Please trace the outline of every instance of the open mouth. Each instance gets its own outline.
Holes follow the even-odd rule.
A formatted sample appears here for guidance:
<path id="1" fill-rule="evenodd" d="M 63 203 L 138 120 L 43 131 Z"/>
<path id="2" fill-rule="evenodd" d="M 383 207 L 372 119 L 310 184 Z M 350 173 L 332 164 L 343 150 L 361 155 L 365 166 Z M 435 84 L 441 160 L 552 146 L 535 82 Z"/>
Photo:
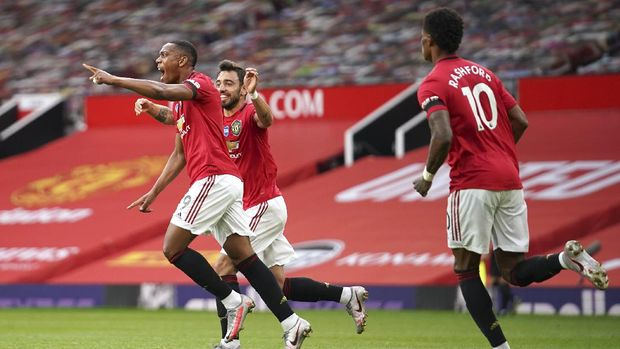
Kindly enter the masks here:
<path id="1" fill-rule="evenodd" d="M 157 68 L 160 73 L 161 73 L 160 80 L 161 81 L 163 81 L 163 78 L 165 74 L 165 72 L 162 66 L 158 66 Z"/>

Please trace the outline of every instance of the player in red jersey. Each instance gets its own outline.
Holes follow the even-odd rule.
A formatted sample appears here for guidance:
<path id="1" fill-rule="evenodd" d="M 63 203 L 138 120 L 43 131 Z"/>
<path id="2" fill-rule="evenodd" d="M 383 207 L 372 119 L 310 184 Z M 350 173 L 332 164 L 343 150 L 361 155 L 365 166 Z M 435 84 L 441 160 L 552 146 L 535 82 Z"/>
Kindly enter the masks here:
<path id="1" fill-rule="evenodd" d="M 483 66 L 455 55 L 463 36 L 463 20 L 454 10 L 442 8 L 429 12 L 424 19 L 422 37 L 422 51 L 424 58 L 435 66 L 422 83 L 418 91 L 419 103 L 426 112 L 431 132 L 428 158 L 422 176 L 414 180 L 414 189 L 425 197 L 431 187 L 434 175 L 447 157 L 451 169 L 450 176 L 451 181 L 447 213 L 448 218 L 447 237 L 455 258 L 454 269 L 470 314 L 493 348 L 510 348 L 493 312 L 490 298 L 480 279 L 478 270 L 481 254 L 488 253 L 490 239 L 503 278 L 513 285 L 526 286 L 533 282 L 542 282 L 557 274 L 563 269 L 569 269 L 582 274 L 601 290 L 607 288 L 608 280 L 605 270 L 574 240 L 567 242 L 562 252 L 545 256 L 523 257 L 529 246 L 527 211 L 520 179 L 515 147 L 528 125 L 525 114 L 497 77 Z"/>
<path id="2" fill-rule="evenodd" d="M 284 229 L 287 218 L 286 204 L 276 183 L 277 167 L 271 152 L 268 135 L 268 128 L 273 124 L 273 116 L 269 106 L 256 90 L 258 82 L 258 72 L 253 68 L 244 69 L 232 61 L 224 60 L 219 65 L 219 71 L 216 81 L 216 86 L 219 90 L 224 114 L 224 126 L 223 130 L 230 156 L 240 170 L 244 183 L 244 208 L 251 219 L 250 228 L 257 235 L 251 238 L 252 246 L 258 255 L 271 270 L 289 300 L 312 302 L 323 300 L 343 303 L 355 322 L 357 334 L 363 332 L 366 320 L 365 301 L 369 295 L 362 286 L 344 287 L 320 282 L 307 278 L 285 278 L 284 266 L 295 258 L 294 249 L 284 235 Z M 229 257 L 222 251 L 214 267 L 223 279 L 234 289 L 238 291 L 237 270 Z M 221 318 L 223 339 L 227 328 L 226 310 L 222 304 L 218 302 L 218 314 Z M 226 349 L 235 349 L 240 348 L 239 340 L 228 343 L 221 342 L 217 348 Z M 251 103 L 247 103 L 246 96 L 250 96 Z"/>
<path id="3" fill-rule="evenodd" d="M 161 174 L 150 191 L 129 205 L 128 209 L 138 207 L 141 212 L 148 213 L 156 197 L 178 174 L 185 165 L 192 182 L 191 187 L 179 203 L 164 237 L 164 254 L 170 262 L 185 273 L 196 283 L 222 300 L 227 309 L 228 324 L 226 342 L 236 338 L 247 313 L 255 306 L 250 298 L 232 290 L 218 275 L 202 255 L 188 246 L 197 235 L 211 233 L 231 257 L 237 267 L 246 277 L 281 323 L 286 334 L 292 332 L 299 338 L 306 336 L 310 326 L 300 329 L 299 322 L 307 323 L 293 312 L 287 302 L 273 275 L 252 249 L 249 238 L 255 234 L 247 227 L 249 223 L 242 206 L 243 187 L 240 174 L 235 164 L 230 160 L 222 132 L 222 115 L 218 91 L 208 77 L 194 70 L 197 59 L 196 49 L 188 41 L 171 41 L 162 47 L 156 60 L 157 67 L 162 73 L 161 82 L 118 77 L 91 66 L 83 65 L 93 73 L 90 79 L 97 84 L 105 84 L 125 88 L 151 98 L 175 101 L 171 110 L 142 98 L 136 106 L 136 113 L 146 112 L 161 122 L 177 126 L 175 148 Z M 292 348 L 301 347 L 301 340 L 296 340 L 296 345 Z"/>

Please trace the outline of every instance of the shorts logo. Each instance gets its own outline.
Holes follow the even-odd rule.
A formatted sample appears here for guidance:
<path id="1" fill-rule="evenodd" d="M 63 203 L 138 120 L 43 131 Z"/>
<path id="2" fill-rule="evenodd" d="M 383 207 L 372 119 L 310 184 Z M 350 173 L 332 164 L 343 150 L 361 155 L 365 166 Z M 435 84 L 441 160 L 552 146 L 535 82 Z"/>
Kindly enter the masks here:
<path id="1" fill-rule="evenodd" d="M 238 136 L 241 132 L 242 127 L 242 123 L 241 120 L 235 120 L 231 125 L 231 130 L 233 134 L 233 135 Z"/>
<path id="2" fill-rule="evenodd" d="M 183 198 L 182 203 L 183 205 L 181 209 L 184 209 L 190 204 L 191 200 L 191 196 L 189 195 L 187 195 Z"/>
<path id="3" fill-rule="evenodd" d="M 223 132 L 225 137 L 228 137 L 230 133 L 230 128 L 227 124 L 226 126 L 224 126 Z"/>

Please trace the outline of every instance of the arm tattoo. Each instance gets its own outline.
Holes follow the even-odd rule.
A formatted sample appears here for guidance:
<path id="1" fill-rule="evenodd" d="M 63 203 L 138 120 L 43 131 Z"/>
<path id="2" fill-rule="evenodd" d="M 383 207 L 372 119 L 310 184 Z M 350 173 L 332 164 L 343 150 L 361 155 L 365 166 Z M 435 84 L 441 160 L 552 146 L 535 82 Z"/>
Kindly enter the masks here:
<path id="1" fill-rule="evenodd" d="M 167 122 L 168 116 L 167 109 L 162 107 L 160 107 L 159 111 L 154 117 L 156 120 L 162 123 L 166 124 Z"/>

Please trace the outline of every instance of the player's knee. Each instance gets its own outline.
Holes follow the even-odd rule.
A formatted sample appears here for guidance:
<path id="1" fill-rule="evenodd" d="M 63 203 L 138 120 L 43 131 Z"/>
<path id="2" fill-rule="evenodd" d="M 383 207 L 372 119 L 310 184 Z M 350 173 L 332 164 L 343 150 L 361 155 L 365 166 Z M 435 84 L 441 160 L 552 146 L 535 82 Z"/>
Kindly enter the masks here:
<path id="1" fill-rule="evenodd" d="M 254 254 L 254 252 L 247 236 L 240 236 L 236 234 L 228 236 L 226 241 L 223 246 L 224 249 L 234 264 L 236 265 Z"/>
<path id="2" fill-rule="evenodd" d="M 163 253 L 167 260 L 172 264 L 185 252 L 185 248 L 181 249 L 176 248 L 172 248 L 168 246 L 164 246 L 163 251 Z"/>
<path id="3" fill-rule="evenodd" d="M 474 270 L 479 270 L 479 260 L 467 259 L 469 260 L 455 260 L 453 267 L 453 271 L 456 273 Z"/>

